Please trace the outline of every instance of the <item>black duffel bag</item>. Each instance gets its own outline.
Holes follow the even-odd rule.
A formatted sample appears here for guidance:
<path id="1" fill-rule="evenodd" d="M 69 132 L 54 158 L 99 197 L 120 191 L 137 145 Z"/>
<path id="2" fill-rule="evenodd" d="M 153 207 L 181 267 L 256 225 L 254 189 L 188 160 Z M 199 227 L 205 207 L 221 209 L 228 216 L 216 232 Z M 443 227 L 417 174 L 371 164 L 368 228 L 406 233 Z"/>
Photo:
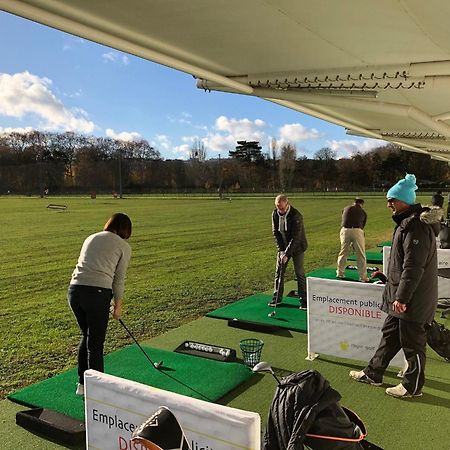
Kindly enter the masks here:
<path id="1" fill-rule="evenodd" d="M 262 446 L 262 450 L 301 450 L 305 449 L 324 450 L 383 450 L 377 446 L 368 442 L 366 438 L 367 433 L 364 423 L 356 414 L 340 405 L 341 395 L 331 387 L 328 381 L 317 370 L 305 370 L 283 378 L 277 388 L 272 402 Z"/>
<path id="2" fill-rule="evenodd" d="M 439 247 L 442 249 L 450 249 L 450 220 L 447 220 L 441 223 L 441 229 L 438 237 L 440 242 Z"/>

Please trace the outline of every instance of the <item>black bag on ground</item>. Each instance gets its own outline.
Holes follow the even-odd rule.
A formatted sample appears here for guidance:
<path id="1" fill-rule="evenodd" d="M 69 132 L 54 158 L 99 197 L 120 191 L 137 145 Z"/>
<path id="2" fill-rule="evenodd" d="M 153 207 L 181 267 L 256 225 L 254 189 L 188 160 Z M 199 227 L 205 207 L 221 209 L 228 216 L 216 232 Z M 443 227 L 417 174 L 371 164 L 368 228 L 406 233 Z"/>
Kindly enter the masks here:
<path id="1" fill-rule="evenodd" d="M 441 223 L 441 229 L 439 233 L 439 243 L 440 241 L 439 247 L 442 249 L 450 249 L 450 221 L 446 220 L 445 222 Z"/>
<path id="2" fill-rule="evenodd" d="M 382 450 L 378 447 L 365 441 L 366 433 L 365 425 L 357 415 L 339 404 L 341 396 L 317 370 L 306 370 L 301 372 L 292 374 L 282 379 L 276 390 L 269 415 L 262 446 L 262 450 L 303 450 L 307 448 L 325 450 L 361 450 L 365 449 Z"/>
<path id="3" fill-rule="evenodd" d="M 445 326 L 433 320 L 431 324 L 427 326 L 427 342 L 430 347 L 437 353 L 441 356 L 448 362 L 450 362 L 450 330 L 446 329 Z"/>

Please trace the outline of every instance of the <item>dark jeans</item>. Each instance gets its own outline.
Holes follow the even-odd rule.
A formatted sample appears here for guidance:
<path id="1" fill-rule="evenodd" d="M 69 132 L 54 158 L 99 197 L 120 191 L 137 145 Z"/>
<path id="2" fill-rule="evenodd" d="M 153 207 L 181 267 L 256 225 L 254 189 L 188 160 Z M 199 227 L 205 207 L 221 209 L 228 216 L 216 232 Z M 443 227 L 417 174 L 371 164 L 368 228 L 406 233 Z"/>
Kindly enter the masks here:
<path id="1" fill-rule="evenodd" d="M 78 351 L 78 369 L 79 383 L 84 384 L 84 372 L 88 369 L 93 369 L 102 372 L 104 371 L 103 354 L 103 348 L 106 335 L 109 314 L 110 302 L 112 298 L 112 290 L 103 288 L 80 285 L 70 285 L 68 291 L 68 302 L 75 316 L 82 333 Z"/>
<path id="2" fill-rule="evenodd" d="M 404 351 L 408 366 L 403 378 L 402 384 L 410 394 L 420 393 L 425 381 L 425 377 L 424 373 L 426 358 L 426 332 L 423 324 L 407 321 L 388 315 L 382 327 L 382 337 L 377 350 L 364 371 L 371 378 L 377 382 L 381 382 L 384 373 L 391 361 L 401 348 Z"/>
<path id="3" fill-rule="evenodd" d="M 297 284 L 298 288 L 297 291 L 299 296 L 303 301 L 306 305 L 307 294 L 306 289 L 306 281 L 304 267 L 304 252 L 300 252 L 292 255 L 288 260 L 286 266 L 292 258 L 295 273 L 297 280 Z M 279 257 L 279 253 L 277 253 L 277 257 L 275 277 L 274 293 L 273 298 L 276 298 L 276 294 L 280 283 L 280 279 L 281 265 Z M 280 298 L 281 300 L 284 290 L 284 285 L 280 286 Z"/>

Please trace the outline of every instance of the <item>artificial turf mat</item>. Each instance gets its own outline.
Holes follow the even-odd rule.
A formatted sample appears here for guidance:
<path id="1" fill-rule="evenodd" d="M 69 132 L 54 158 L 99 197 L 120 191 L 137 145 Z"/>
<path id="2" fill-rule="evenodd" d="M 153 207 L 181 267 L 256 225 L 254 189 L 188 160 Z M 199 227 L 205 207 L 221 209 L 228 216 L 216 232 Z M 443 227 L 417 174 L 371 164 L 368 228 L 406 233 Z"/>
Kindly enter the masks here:
<path id="1" fill-rule="evenodd" d="M 366 259 L 368 263 L 375 263 L 382 264 L 383 260 L 383 253 L 380 251 L 369 251 L 367 252 L 366 253 Z M 356 255 L 351 255 L 346 259 L 349 261 L 356 261 Z"/>
<path id="2" fill-rule="evenodd" d="M 397 371 L 387 370 L 382 388 L 352 381 L 349 376 L 350 370 L 363 368 L 365 363 L 323 355 L 313 361 L 304 360 L 307 354 L 307 334 L 285 330 L 272 334 L 265 334 L 228 327 L 226 322 L 207 318 L 202 318 L 153 339 L 152 345 L 172 348 L 182 342 L 185 336 L 200 342 L 214 342 L 223 346 L 239 349 L 240 339 L 253 338 L 263 339 L 264 343 L 261 359 L 270 363 L 279 378 L 291 373 L 307 369 L 317 369 L 342 396 L 341 404 L 357 413 L 363 420 L 368 430 L 368 440 L 387 450 L 437 450 L 450 449 L 447 424 L 450 423 L 450 364 L 446 362 L 428 347 L 427 352 L 426 379 L 423 397 L 403 400 L 391 398 L 385 394 L 385 388 L 397 384 L 401 381 L 395 376 Z M 250 411 L 259 412 L 264 430 L 268 413 L 276 386 L 276 382 L 270 374 L 256 376 L 220 400 L 221 404 Z M 450 319 L 442 322 L 450 328 Z"/>
<path id="3" fill-rule="evenodd" d="M 135 344 L 105 356 L 105 373 L 110 374 L 151 386 L 203 400 L 216 401 L 253 375 L 252 371 L 243 364 L 224 362 L 167 351 L 150 347 L 144 347 L 148 355 L 155 361 L 163 360 L 164 364 L 161 373 L 152 366 Z M 75 395 L 75 388 L 77 380 L 77 370 L 73 369 L 66 372 L 20 390 L 8 396 L 9 400 L 31 407 L 41 407 L 56 411 L 79 420 L 84 420 L 84 402 L 82 397 Z"/>
<path id="4" fill-rule="evenodd" d="M 272 318 L 267 315 L 275 310 L 273 307 L 269 307 L 268 304 L 272 299 L 272 295 L 262 294 L 256 294 L 233 303 L 208 313 L 207 317 L 223 319 L 235 319 L 260 324 L 273 325 L 292 330 L 306 332 L 307 330 L 307 316 L 306 311 L 299 310 L 299 302 L 298 298 L 290 297 L 283 297 L 282 302 L 276 309 L 276 313 Z"/>
<path id="5" fill-rule="evenodd" d="M 400 400 L 389 397 L 384 393 L 384 389 L 400 382 L 395 373 L 388 370 L 382 387 L 376 387 L 352 381 L 348 375 L 349 370 L 364 367 L 364 363 L 336 358 L 323 355 L 313 361 L 306 361 L 307 347 L 307 334 L 286 330 L 273 334 L 264 334 L 228 327 L 227 322 L 208 318 L 201 318 L 169 331 L 151 340 L 151 346 L 171 350 L 187 339 L 239 349 L 239 341 L 245 338 L 258 338 L 264 341 L 262 360 L 270 362 L 277 375 L 281 377 L 291 373 L 307 369 L 315 369 L 321 372 L 335 389 L 342 395 L 341 404 L 353 410 L 363 419 L 368 431 L 368 440 L 387 450 L 411 450 L 416 449 L 441 450 L 449 448 L 448 428 L 446 424 L 450 423 L 450 365 L 428 348 L 427 353 L 426 379 L 423 397 L 411 399 Z M 222 398 L 218 403 L 232 407 L 260 413 L 263 431 L 277 382 L 269 375 L 257 374 Z M 14 415 L 22 407 L 4 399 L 0 404 L 0 440 L 2 444 L 2 450 L 14 450 L 18 448 L 40 450 L 65 450 L 62 446 L 40 438 L 14 425 Z M 450 320 L 441 320 L 449 329 Z"/>

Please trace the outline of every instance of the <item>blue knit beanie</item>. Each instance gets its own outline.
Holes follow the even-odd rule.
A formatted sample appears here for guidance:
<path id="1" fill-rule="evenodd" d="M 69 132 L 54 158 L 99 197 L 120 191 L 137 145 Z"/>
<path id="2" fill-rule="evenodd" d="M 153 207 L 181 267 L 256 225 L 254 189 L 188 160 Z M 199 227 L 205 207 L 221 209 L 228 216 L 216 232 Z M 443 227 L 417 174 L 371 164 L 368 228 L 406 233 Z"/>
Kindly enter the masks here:
<path id="1" fill-rule="evenodd" d="M 415 175 L 411 174 L 406 174 L 405 178 L 399 181 L 392 187 L 388 191 L 386 196 L 389 200 L 389 198 L 394 198 L 403 202 L 409 205 L 415 204 L 416 200 L 416 196 L 415 192 L 418 188 L 416 184 L 416 179 Z"/>

